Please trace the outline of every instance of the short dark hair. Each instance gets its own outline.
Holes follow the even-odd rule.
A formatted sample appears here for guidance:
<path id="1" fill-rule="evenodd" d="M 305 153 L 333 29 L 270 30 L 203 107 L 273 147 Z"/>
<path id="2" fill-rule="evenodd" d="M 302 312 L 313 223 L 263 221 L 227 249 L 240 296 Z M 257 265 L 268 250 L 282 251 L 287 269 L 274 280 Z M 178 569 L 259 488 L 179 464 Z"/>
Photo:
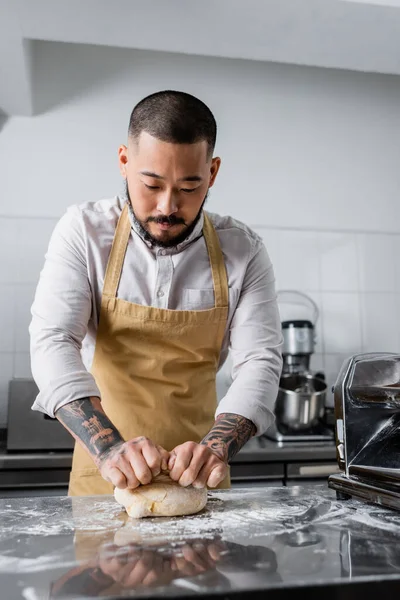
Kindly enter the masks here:
<path id="1" fill-rule="evenodd" d="M 185 92 L 165 90 L 149 95 L 138 103 L 134 108 L 130 117 L 128 135 L 137 140 L 143 130 L 158 139 L 165 142 L 181 144 L 189 144 L 206 140 L 208 147 L 208 157 L 212 156 L 216 141 L 217 125 L 214 117 L 207 105 L 197 98 Z"/>

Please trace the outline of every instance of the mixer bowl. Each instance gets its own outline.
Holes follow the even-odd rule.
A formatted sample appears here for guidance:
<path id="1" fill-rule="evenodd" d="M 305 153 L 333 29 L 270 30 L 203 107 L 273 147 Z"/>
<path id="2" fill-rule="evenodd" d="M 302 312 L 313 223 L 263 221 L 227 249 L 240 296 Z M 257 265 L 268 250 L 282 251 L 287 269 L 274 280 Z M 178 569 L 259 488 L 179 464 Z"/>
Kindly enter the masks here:
<path id="1" fill-rule="evenodd" d="M 327 385 L 323 380 L 308 374 L 285 374 L 281 376 L 278 394 L 275 406 L 275 413 L 278 422 L 293 430 L 302 430 L 309 429 L 317 424 L 324 415 Z"/>

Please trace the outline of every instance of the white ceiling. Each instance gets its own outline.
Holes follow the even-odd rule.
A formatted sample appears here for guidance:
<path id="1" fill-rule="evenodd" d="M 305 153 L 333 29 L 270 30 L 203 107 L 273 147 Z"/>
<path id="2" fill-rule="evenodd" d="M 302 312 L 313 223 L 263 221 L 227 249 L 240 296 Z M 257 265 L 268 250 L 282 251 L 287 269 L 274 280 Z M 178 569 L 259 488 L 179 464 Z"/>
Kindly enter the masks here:
<path id="1" fill-rule="evenodd" d="M 45 40 L 57 42 L 82 43 L 256 60 L 395 74 L 400 75 L 400 0 L 204 0 L 200 2 L 193 0 L 0 0 L 0 109 L 9 114 L 32 115 L 31 81 L 32 77 L 32 40 Z"/>

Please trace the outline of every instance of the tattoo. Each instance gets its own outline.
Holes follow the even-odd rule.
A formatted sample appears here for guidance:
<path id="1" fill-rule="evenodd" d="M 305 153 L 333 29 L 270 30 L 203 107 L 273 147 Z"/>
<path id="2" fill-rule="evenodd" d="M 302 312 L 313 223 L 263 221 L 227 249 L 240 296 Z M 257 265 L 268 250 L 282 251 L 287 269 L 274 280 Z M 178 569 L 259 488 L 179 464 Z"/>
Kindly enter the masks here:
<path id="1" fill-rule="evenodd" d="M 250 420 L 236 414 L 230 413 L 225 413 L 218 416 L 213 427 L 200 444 L 206 445 L 225 462 L 229 462 L 239 451 L 242 447 L 256 432 L 256 427 Z"/>
<path id="2" fill-rule="evenodd" d="M 120 434 L 104 412 L 101 406 L 100 398 L 84 398 L 72 402 L 60 408 L 56 414 L 57 419 L 67 428 L 76 440 L 81 442 L 87 449 L 96 463 L 108 456 L 112 450 L 114 450 L 116 444 L 121 445 L 124 441 Z"/>

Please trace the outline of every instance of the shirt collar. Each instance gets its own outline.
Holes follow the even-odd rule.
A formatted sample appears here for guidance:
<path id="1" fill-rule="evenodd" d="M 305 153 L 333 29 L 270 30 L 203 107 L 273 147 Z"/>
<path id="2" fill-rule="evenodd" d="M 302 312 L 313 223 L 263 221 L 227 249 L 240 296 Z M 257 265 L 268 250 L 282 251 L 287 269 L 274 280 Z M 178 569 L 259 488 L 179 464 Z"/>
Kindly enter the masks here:
<path id="1" fill-rule="evenodd" d="M 178 253 L 197 239 L 202 235 L 202 233 L 204 222 L 204 212 L 202 211 L 201 215 L 194 229 L 189 236 L 182 242 L 176 246 L 164 249 L 172 253 Z M 132 230 L 137 234 L 148 247 L 154 249 L 162 248 L 155 245 L 149 240 L 144 237 L 142 229 L 136 218 L 134 214 L 131 206 L 127 198 L 125 196 L 124 200 L 128 205 L 128 212 Z"/>

